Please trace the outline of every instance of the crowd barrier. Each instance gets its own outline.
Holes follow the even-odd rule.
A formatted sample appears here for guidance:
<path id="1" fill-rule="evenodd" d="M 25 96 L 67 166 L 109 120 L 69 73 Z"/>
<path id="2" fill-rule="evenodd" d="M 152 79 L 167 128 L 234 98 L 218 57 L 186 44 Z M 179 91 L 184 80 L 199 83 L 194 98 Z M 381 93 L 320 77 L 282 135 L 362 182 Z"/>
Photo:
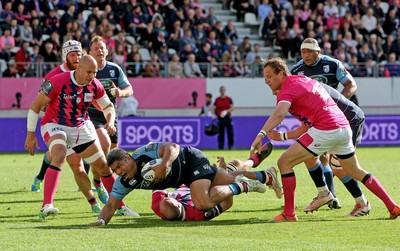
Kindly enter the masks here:
<path id="1" fill-rule="evenodd" d="M 205 117 L 137 117 L 135 118 L 123 118 L 119 119 L 119 146 L 125 149 L 132 150 L 151 141 L 170 141 L 175 142 L 183 146 L 193 146 L 202 149 L 217 149 L 217 136 L 209 136 L 205 135 L 204 131 L 206 124 L 210 123 L 212 119 Z M 367 115 L 361 146 L 400 146 L 400 115 Z M 26 118 L 0 118 L 0 152 L 25 152 L 24 143 L 26 135 Z M 234 149 L 249 149 L 252 141 L 268 117 L 261 116 L 233 117 L 235 137 Z M 286 131 L 291 130 L 299 126 L 299 122 L 295 119 L 288 116 L 278 128 L 279 130 Z M 47 148 L 42 139 L 38 128 L 36 134 L 40 147 L 40 151 L 46 151 Z M 293 142 L 292 140 L 281 142 L 274 142 L 276 147 L 287 147 Z"/>

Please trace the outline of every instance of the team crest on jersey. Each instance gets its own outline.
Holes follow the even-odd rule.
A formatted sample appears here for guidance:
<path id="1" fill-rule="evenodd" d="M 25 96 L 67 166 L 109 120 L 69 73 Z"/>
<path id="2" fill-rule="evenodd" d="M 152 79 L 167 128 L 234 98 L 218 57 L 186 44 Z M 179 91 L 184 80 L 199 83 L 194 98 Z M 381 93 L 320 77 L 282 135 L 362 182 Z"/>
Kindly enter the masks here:
<path id="1" fill-rule="evenodd" d="M 109 69 L 109 73 L 110 77 L 115 77 L 115 70 L 111 69 L 110 71 Z"/>
<path id="2" fill-rule="evenodd" d="M 81 98 L 79 96 L 76 100 L 77 103 L 80 103 L 81 102 Z"/>
<path id="3" fill-rule="evenodd" d="M 328 73 L 330 69 L 329 65 L 324 65 L 323 67 L 323 71 L 326 73 Z"/>
<path id="4" fill-rule="evenodd" d="M 84 100 L 84 102 L 91 102 L 93 99 L 93 93 L 85 93 Z"/>

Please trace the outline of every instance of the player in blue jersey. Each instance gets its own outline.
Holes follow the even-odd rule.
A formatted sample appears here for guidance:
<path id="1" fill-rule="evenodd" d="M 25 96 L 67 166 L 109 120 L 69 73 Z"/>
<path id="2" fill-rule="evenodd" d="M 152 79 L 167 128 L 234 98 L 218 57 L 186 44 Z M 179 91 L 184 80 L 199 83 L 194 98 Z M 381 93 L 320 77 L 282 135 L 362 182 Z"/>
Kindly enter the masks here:
<path id="1" fill-rule="evenodd" d="M 343 112 L 350 124 L 353 133 L 352 138 L 353 145 L 356 146 L 361 142 L 363 130 L 365 122 L 365 117 L 363 111 L 358 106 L 338 92 L 337 90 L 325 84 L 320 83 L 325 89 Z M 330 161 L 333 170 L 335 170 L 335 174 L 343 183 L 355 200 L 356 205 L 348 215 L 357 217 L 369 214 L 371 208 L 356 180 L 349 176 L 347 174 L 342 168 L 335 155 L 332 155 Z M 293 131 L 283 132 L 274 130 L 267 136 L 271 139 L 279 141 L 284 138 L 289 139 L 295 139 L 300 137 L 303 133 L 307 131 L 307 126 L 302 126 Z M 316 165 L 315 161 L 305 162 L 307 167 L 311 168 Z"/>
<path id="2" fill-rule="evenodd" d="M 301 45 L 301 55 L 302 59 L 288 70 L 294 75 L 304 75 L 330 86 L 335 89 L 337 89 L 339 84 L 343 85 L 342 95 L 349 99 L 354 96 L 357 89 L 357 86 L 355 81 L 351 74 L 347 71 L 341 62 L 326 55 L 322 55 L 317 40 L 310 38 L 306 38 Z M 333 180 L 333 176 L 335 172 L 329 165 L 329 156 L 326 154 L 319 157 L 323 166 L 325 179 L 328 186 L 334 197 L 334 200 L 327 205 L 333 209 L 340 209 L 341 207 L 339 201 L 336 197 Z M 352 189 L 356 189 L 354 186 Z"/>
<path id="3" fill-rule="evenodd" d="M 98 70 L 96 77 L 102 84 L 109 98 L 116 108 L 116 98 L 127 98 L 133 94 L 133 89 L 121 67 L 116 64 L 106 60 L 108 53 L 104 39 L 100 36 L 95 36 L 91 41 L 89 55 L 93 56 L 96 60 L 98 65 Z M 117 147 L 118 141 L 118 132 L 115 135 L 109 136 L 104 129 L 104 127 L 106 120 L 102 112 L 92 105 L 89 109 L 89 115 L 95 127 L 104 151 L 106 154 L 113 148 Z M 117 119 L 114 124 L 117 126 Z"/>
<path id="4" fill-rule="evenodd" d="M 115 173 L 119 176 L 110 195 L 109 201 L 104 207 L 97 221 L 90 225 L 95 226 L 106 225 L 111 219 L 115 211 L 120 200 L 135 189 L 144 189 L 155 190 L 180 187 L 183 184 L 190 187 L 191 195 L 191 199 L 196 209 L 202 211 L 207 215 L 211 215 L 215 214 L 216 207 L 222 202 L 235 195 L 245 192 L 257 192 L 264 193 L 266 190 L 266 184 L 274 189 L 277 195 L 282 195 L 281 188 L 276 176 L 276 169 L 272 172 L 268 170 L 264 171 L 250 172 L 242 170 L 231 173 L 219 170 L 216 166 L 211 165 L 204 153 L 197 149 L 192 147 L 186 147 L 182 148 L 177 144 L 169 142 L 159 142 L 155 143 L 150 143 L 137 149 L 130 156 L 126 151 L 117 148 L 112 150 L 107 156 L 107 163 Z M 141 171 L 144 165 L 150 161 L 157 158 L 162 158 L 160 165 L 152 168 L 156 174 L 153 181 L 144 180 L 141 175 Z M 263 148 L 265 150 L 252 156 L 253 166 L 258 165 L 272 150 Z M 167 166 L 172 166 L 167 176 L 166 174 Z"/>

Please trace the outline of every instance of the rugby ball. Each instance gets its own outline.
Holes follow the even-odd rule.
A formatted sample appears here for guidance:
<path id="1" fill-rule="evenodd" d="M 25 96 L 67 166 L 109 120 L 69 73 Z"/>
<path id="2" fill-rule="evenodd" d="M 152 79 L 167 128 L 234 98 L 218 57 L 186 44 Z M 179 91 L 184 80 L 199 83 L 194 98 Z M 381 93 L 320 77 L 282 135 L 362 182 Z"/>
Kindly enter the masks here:
<path id="1" fill-rule="evenodd" d="M 150 167 L 158 166 L 162 161 L 162 158 L 154 159 L 146 163 L 143 167 L 141 173 L 142 178 L 148 181 L 153 181 L 155 173 L 154 170 L 150 169 Z M 167 177 L 171 170 L 171 166 L 168 166 L 166 171 L 166 175 Z"/>

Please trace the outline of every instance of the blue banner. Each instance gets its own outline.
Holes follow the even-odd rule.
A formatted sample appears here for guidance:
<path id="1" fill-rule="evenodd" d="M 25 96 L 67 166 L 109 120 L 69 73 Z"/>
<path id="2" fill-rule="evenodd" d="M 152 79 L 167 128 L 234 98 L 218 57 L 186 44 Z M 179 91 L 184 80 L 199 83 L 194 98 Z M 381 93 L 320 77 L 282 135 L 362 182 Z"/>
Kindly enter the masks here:
<path id="1" fill-rule="evenodd" d="M 217 149 L 218 143 L 217 141 L 218 135 L 212 136 L 207 136 L 204 132 L 206 124 L 211 123 L 211 118 L 203 117 L 171 117 L 167 118 L 161 117 L 139 117 L 135 118 L 123 118 L 119 119 L 119 147 L 130 150 L 138 147 L 151 141 L 171 141 L 179 144 L 183 146 L 193 146 L 202 149 Z M 367 115 L 361 146 L 400 146 L 400 115 Z M 26 118 L 0 118 L 0 152 L 25 152 L 24 143 L 26 135 Z M 256 117 L 233 117 L 235 149 L 248 149 L 254 138 L 266 121 L 267 117 L 258 116 Z M 287 117 L 277 129 L 284 131 L 289 131 L 298 127 L 300 123 L 295 119 L 291 117 Z M 46 151 L 47 148 L 42 139 L 38 128 L 36 132 L 40 147 L 40 151 Z M 281 142 L 274 142 L 276 147 L 287 147 L 293 143 L 293 140 Z M 224 147 L 227 148 L 227 142 Z"/>

